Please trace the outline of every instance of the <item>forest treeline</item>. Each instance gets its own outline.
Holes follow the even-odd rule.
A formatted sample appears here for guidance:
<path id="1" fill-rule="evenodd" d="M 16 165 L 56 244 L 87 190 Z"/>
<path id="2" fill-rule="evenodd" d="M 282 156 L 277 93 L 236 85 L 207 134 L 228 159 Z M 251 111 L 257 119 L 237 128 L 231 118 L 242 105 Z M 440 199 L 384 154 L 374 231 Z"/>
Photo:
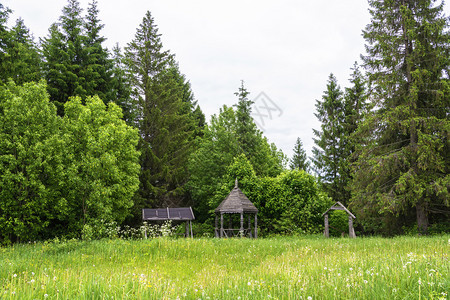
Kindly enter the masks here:
<path id="1" fill-rule="evenodd" d="M 12 28 L 7 25 L 11 10 L 0 3 L 0 211 L 0 243 L 51 238 L 57 236 L 80 237 L 86 227 L 95 228 L 107 223 L 140 225 L 142 208 L 192 206 L 196 213 L 198 233 L 211 231 L 213 211 L 231 189 L 237 177 L 240 187 L 259 209 L 259 223 L 262 233 L 314 233 L 323 230 L 321 213 L 337 200 L 347 206 L 357 215 L 357 231 L 366 234 L 385 234 L 442 232 L 450 230 L 449 175 L 449 109 L 450 105 L 449 64 L 449 19 L 443 15 L 443 3 L 422 0 L 404 1 L 369 0 L 372 20 L 363 31 L 367 47 L 360 66 L 351 67 L 350 86 L 342 90 L 332 73 L 321 99 L 316 101 L 316 115 L 322 126 L 314 131 L 313 157 L 307 158 L 300 136 L 295 143 L 293 157 L 289 160 L 257 127 L 251 116 L 252 103 L 243 82 L 237 89 L 234 107 L 223 106 L 207 123 L 186 76 L 182 73 L 173 53 L 164 49 L 157 25 L 150 12 L 146 12 L 131 41 L 122 49 L 117 45 L 111 50 L 106 48 L 96 0 L 91 1 L 85 13 L 77 0 L 68 0 L 58 20 L 50 26 L 47 36 L 35 41 L 24 20 L 18 19 Z M 330 221 L 336 232 L 345 231 L 345 216 L 334 213 Z"/>

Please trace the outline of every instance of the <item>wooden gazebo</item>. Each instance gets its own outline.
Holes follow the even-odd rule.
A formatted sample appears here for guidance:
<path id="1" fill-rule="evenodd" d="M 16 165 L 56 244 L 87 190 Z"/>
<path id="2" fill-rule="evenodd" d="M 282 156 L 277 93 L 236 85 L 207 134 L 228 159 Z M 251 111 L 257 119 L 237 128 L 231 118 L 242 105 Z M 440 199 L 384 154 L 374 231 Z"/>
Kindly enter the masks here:
<path id="1" fill-rule="evenodd" d="M 252 238 L 257 238 L 257 217 L 258 209 L 253 204 L 239 188 L 237 179 L 236 179 L 234 188 L 215 210 L 215 236 L 220 238 L 224 237 L 245 236 Z M 240 228 L 233 228 L 233 215 L 235 215 L 240 213 Z M 228 228 L 224 228 L 224 215 L 229 215 L 229 224 Z M 244 229 L 244 214 L 248 214 L 248 227 Z M 254 227 L 252 230 L 252 215 L 254 215 Z M 218 227 L 219 217 L 220 219 L 220 230 Z"/>
<path id="2" fill-rule="evenodd" d="M 324 213 L 323 213 L 325 229 L 324 232 L 325 237 L 329 237 L 328 213 L 332 210 L 343 210 L 348 214 L 349 230 L 349 236 L 350 238 L 354 238 L 356 237 L 353 225 L 353 219 L 357 218 L 343 205 L 343 204 L 338 201 L 333 205 Z"/>

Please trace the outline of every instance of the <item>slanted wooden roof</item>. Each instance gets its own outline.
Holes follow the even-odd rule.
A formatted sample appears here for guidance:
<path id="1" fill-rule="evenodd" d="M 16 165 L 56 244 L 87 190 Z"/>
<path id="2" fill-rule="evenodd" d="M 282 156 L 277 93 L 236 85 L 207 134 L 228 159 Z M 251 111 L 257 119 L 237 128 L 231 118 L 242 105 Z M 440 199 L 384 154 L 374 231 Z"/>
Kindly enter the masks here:
<path id="1" fill-rule="evenodd" d="M 324 213 L 321 215 L 323 216 L 329 212 L 331 210 L 343 210 L 347 212 L 352 218 L 356 218 L 343 204 L 338 201 L 332 206 Z"/>
<path id="2" fill-rule="evenodd" d="M 184 207 L 180 208 L 168 208 L 146 209 L 142 209 L 143 220 L 155 221 L 172 220 L 179 220 L 183 221 L 194 220 L 195 218 L 191 207 Z"/>
<path id="3" fill-rule="evenodd" d="M 254 205 L 238 187 L 238 183 L 236 178 L 235 186 L 233 189 L 228 195 L 215 210 L 215 213 L 257 213 L 258 209 Z"/>

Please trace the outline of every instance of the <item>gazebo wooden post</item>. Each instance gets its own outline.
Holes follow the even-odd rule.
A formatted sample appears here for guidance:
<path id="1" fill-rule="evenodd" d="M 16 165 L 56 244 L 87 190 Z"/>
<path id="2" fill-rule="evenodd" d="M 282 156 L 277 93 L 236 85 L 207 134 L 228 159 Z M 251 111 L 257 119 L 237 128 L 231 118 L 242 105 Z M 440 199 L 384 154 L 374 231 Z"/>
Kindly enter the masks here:
<path id="1" fill-rule="evenodd" d="M 324 233 L 325 237 L 327 237 L 328 239 L 329 235 L 329 227 L 328 218 L 328 214 L 325 214 L 324 217 L 325 228 Z"/>
<path id="2" fill-rule="evenodd" d="M 223 213 L 221 213 L 220 216 L 220 226 L 221 224 L 220 233 L 220 238 L 224 237 L 223 236 Z"/>
<path id="3" fill-rule="evenodd" d="M 251 219 L 249 214 L 248 217 L 248 233 L 250 238 L 252 238 L 251 223 Z"/>
<path id="4" fill-rule="evenodd" d="M 243 237 L 244 227 L 244 216 L 243 212 L 241 212 L 240 217 L 240 231 L 239 233 L 241 237 Z"/>
<path id="5" fill-rule="evenodd" d="M 354 238 L 356 237 L 355 232 L 353 226 L 353 220 L 352 216 L 349 215 L 348 217 L 349 219 L 349 236 L 350 238 Z"/>
<path id="6" fill-rule="evenodd" d="M 257 213 L 255 213 L 255 222 L 254 227 L 255 225 L 254 232 L 255 240 L 257 237 Z"/>
<path id="7" fill-rule="evenodd" d="M 186 221 L 185 228 L 185 238 L 189 237 L 189 221 Z"/>
<path id="8" fill-rule="evenodd" d="M 216 212 L 215 217 L 215 237 L 219 237 L 218 224 L 218 215 Z"/>

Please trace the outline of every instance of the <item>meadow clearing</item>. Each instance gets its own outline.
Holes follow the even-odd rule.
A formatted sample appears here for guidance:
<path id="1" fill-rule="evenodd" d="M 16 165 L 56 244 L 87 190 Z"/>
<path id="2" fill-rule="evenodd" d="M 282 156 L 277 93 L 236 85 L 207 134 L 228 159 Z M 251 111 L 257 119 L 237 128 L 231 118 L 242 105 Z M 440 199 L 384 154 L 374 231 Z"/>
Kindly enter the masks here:
<path id="1" fill-rule="evenodd" d="M 19 244 L 0 248 L 0 299 L 448 299 L 450 287 L 450 235 L 427 237 L 405 237 L 387 238 L 371 237 L 351 239 L 345 238 L 328 238 L 317 236 L 265 238 L 254 240 L 249 239 L 177 238 L 158 238 L 143 240 L 106 239 L 97 241 L 58 241 L 30 244 Z"/>

